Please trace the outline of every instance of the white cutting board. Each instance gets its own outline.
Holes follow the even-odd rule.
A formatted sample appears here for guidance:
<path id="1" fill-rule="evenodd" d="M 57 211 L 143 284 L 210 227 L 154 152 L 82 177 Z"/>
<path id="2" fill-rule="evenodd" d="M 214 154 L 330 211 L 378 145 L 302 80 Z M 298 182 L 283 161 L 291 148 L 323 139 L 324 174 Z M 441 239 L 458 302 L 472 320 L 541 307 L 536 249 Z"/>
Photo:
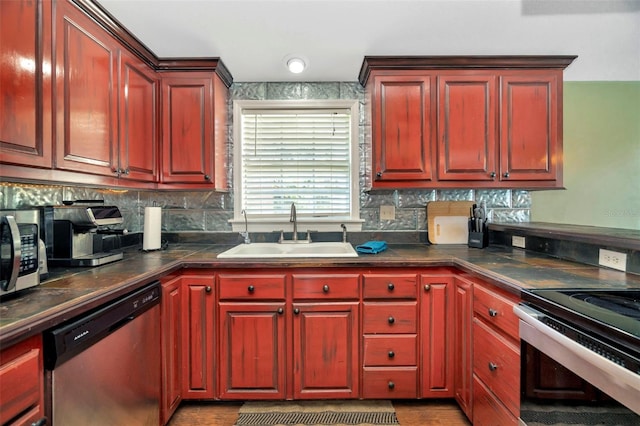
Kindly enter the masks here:
<path id="1" fill-rule="evenodd" d="M 434 216 L 433 235 L 429 234 L 429 241 L 433 244 L 468 244 L 469 226 L 469 216 Z"/>

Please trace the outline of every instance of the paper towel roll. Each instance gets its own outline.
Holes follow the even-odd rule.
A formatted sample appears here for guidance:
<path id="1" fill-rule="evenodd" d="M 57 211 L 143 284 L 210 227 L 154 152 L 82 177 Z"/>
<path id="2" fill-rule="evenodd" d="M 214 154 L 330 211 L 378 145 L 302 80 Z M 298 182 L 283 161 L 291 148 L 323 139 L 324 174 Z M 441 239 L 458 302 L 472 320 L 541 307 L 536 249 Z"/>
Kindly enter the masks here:
<path id="1" fill-rule="evenodd" d="M 143 250 L 156 250 L 161 248 L 161 225 L 162 211 L 161 207 L 145 207 L 144 218 L 143 245 Z"/>

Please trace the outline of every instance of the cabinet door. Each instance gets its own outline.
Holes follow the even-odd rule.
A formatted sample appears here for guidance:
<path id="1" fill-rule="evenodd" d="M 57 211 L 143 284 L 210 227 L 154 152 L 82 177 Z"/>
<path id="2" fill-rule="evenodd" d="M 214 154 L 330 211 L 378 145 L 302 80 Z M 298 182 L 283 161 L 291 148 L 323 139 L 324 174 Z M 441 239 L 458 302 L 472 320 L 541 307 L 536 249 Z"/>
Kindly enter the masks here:
<path id="1" fill-rule="evenodd" d="M 213 183 L 213 146 L 214 142 L 213 117 L 213 74 L 180 72 L 164 74 L 162 80 L 162 103 L 163 127 L 162 142 L 163 158 L 162 181 L 168 183 Z"/>
<path id="2" fill-rule="evenodd" d="M 182 400 L 182 343 L 181 338 L 182 332 L 181 321 L 182 295 L 181 286 L 182 282 L 180 278 L 175 278 L 162 284 L 161 334 L 162 344 L 162 374 L 161 424 L 166 424 Z"/>
<path id="3" fill-rule="evenodd" d="M 213 282 L 213 277 L 197 276 L 184 276 L 182 280 L 183 292 L 182 326 L 183 330 L 182 377 L 183 385 L 182 389 L 183 399 L 199 399 L 214 398 L 214 378 L 215 372 L 214 365 L 214 294 L 212 290 Z"/>
<path id="4" fill-rule="evenodd" d="M 358 330 L 359 304 L 353 301 L 352 303 L 294 303 L 293 309 L 294 399 L 303 399 L 358 398 L 360 374 L 359 367 L 359 334 Z"/>
<path id="5" fill-rule="evenodd" d="M 495 75 L 471 73 L 438 76 L 438 139 L 439 145 L 438 180 L 493 180 L 496 175 L 497 124 L 496 117 L 497 99 Z"/>
<path id="6" fill-rule="evenodd" d="M 3 348 L 0 352 L 0 424 L 5 425 L 13 425 L 34 424 L 44 418 L 44 379 L 42 345 L 41 335 L 37 335 L 7 348 Z"/>
<path id="7" fill-rule="evenodd" d="M 441 277 L 433 277 L 424 274 L 421 279 L 422 291 L 420 308 L 422 353 L 422 397 L 453 397 L 453 360 L 453 328 L 451 318 L 453 310 L 452 300 L 453 290 L 453 278 L 449 276 Z"/>
<path id="8" fill-rule="evenodd" d="M 526 180 L 537 181 L 555 181 L 561 186 L 562 127 L 561 122 L 562 78 L 562 71 L 530 71 L 516 75 L 505 75 L 501 77 L 501 122 L 500 179 L 510 181 Z"/>
<path id="9" fill-rule="evenodd" d="M 156 179 L 158 167 L 158 151 L 159 141 L 158 137 L 157 104 L 158 79 L 150 68 L 131 54 L 121 51 L 120 56 L 120 87 L 119 98 L 120 102 L 119 121 L 120 130 L 118 175 L 123 178 L 151 182 Z"/>
<path id="10" fill-rule="evenodd" d="M 285 399 L 285 356 L 284 303 L 248 303 L 224 302 L 219 305 L 220 362 L 219 367 L 220 399 Z"/>
<path id="11" fill-rule="evenodd" d="M 114 40 L 88 17 L 69 2 L 56 2 L 56 126 L 57 130 L 56 145 L 56 167 L 60 169 L 115 176 L 117 171 L 117 48 Z"/>
<path id="12" fill-rule="evenodd" d="M 455 282 L 454 305 L 454 325 L 455 329 L 454 338 L 454 393 L 457 401 L 463 411 L 469 419 L 473 419 L 472 412 L 472 356 L 473 301 L 473 286 L 470 282 L 456 277 Z"/>
<path id="13" fill-rule="evenodd" d="M 0 65 L 0 144 L 1 162 L 40 167 L 51 167 L 52 162 L 51 79 L 51 1 L 0 1 Z"/>
<path id="14" fill-rule="evenodd" d="M 430 76 L 408 75 L 395 75 L 391 76 L 374 76 L 373 113 L 373 187 L 406 186 L 413 186 L 416 181 L 428 182 L 433 179 L 433 139 L 435 135 L 435 126 L 432 126 L 432 80 Z"/>

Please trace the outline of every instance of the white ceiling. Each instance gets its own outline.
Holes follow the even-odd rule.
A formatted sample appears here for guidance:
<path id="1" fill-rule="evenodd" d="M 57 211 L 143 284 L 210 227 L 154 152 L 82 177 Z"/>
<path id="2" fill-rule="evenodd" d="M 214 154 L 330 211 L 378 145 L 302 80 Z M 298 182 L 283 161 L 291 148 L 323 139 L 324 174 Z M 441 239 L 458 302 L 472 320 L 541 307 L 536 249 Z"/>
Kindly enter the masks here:
<path id="1" fill-rule="evenodd" d="M 356 81 L 364 56 L 387 55 L 579 55 L 565 72 L 565 80 L 640 80 L 640 0 L 96 0 L 158 57 L 220 57 L 237 82 L 274 81 Z M 300 75 L 289 74 L 283 63 L 289 55 L 301 55 L 308 63 L 308 69 Z"/>

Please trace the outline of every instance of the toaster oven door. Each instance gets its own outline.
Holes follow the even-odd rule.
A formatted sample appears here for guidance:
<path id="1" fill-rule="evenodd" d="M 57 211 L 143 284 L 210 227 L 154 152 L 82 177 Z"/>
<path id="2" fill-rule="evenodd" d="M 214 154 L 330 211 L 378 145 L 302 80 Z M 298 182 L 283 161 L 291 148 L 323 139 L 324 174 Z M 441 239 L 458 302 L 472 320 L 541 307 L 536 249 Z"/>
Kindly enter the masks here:
<path id="1" fill-rule="evenodd" d="M 14 290 L 16 285 L 21 263 L 21 242 L 19 229 L 14 217 L 9 216 L 2 216 L 0 220 L 0 291 L 7 292 Z"/>

